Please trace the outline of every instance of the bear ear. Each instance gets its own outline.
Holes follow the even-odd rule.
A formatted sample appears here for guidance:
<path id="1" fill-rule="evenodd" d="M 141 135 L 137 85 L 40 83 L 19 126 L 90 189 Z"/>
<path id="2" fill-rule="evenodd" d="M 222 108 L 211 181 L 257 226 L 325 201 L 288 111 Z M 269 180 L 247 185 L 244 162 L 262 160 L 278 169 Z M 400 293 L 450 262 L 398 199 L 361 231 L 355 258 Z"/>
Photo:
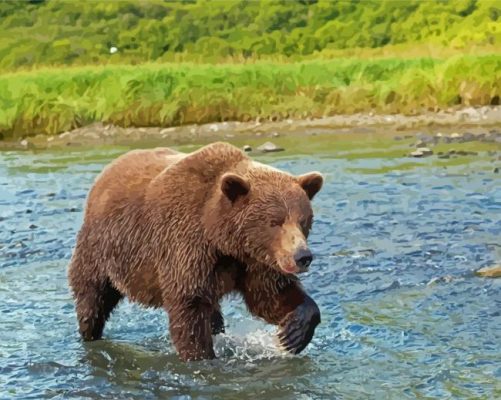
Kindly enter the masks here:
<path id="1" fill-rule="evenodd" d="M 232 203 L 236 201 L 239 196 L 243 196 L 247 194 L 250 190 L 250 186 L 249 182 L 242 177 L 238 175 L 231 173 L 227 173 L 222 176 L 221 185 L 221 190 L 225 195 Z"/>
<path id="2" fill-rule="evenodd" d="M 322 188 L 323 182 L 323 176 L 318 172 L 313 172 L 306 174 L 302 175 L 297 178 L 299 185 L 303 188 L 310 200 L 314 197 L 317 192 Z"/>

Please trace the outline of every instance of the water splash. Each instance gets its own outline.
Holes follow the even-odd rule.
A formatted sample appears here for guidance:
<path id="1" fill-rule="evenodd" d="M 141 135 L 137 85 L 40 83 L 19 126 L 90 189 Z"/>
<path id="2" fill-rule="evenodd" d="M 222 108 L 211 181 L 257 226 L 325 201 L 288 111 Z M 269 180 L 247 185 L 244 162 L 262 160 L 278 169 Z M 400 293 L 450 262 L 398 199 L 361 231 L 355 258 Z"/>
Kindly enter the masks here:
<path id="1" fill-rule="evenodd" d="M 243 335 L 227 334 L 222 334 L 215 337 L 215 351 L 217 356 L 221 358 L 235 358 L 246 361 L 251 362 L 258 360 L 269 359 L 279 357 L 287 357 L 288 353 L 280 349 L 274 332 L 260 329 Z"/>

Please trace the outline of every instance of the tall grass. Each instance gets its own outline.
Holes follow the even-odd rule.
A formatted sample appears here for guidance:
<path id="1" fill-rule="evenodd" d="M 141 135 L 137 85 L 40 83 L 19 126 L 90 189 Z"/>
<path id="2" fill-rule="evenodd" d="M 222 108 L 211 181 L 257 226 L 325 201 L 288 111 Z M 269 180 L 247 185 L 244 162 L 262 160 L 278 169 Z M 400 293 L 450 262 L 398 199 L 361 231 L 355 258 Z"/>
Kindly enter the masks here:
<path id="1" fill-rule="evenodd" d="M 249 120 L 257 118 L 319 117 L 329 115 L 370 111 L 389 113 L 415 113 L 430 109 L 435 110 L 457 105 L 475 105 L 498 104 L 501 93 L 501 56 L 497 55 L 457 56 L 444 61 L 427 58 L 407 59 L 380 59 L 374 60 L 348 59 L 318 60 L 295 63 L 257 63 L 241 65 L 161 64 L 148 64 L 137 66 L 96 66 L 40 70 L 3 74 L 0 78 L 0 134 L 4 138 L 15 138 L 39 133 L 54 134 L 97 121 L 125 126 L 167 126 L 228 120 Z"/>

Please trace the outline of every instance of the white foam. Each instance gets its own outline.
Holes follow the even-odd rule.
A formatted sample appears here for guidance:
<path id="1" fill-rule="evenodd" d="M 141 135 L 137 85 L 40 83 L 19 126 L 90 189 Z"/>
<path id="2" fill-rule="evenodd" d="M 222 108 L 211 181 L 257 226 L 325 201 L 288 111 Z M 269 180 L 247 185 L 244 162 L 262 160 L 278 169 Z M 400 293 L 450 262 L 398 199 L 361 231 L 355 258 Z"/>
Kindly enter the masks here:
<path id="1" fill-rule="evenodd" d="M 250 361 L 280 357 L 285 357 L 289 354 L 279 348 L 275 332 L 271 332 L 267 330 L 260 329 L 241 335 L 236 335 L 229 333 L 219 335 L 214 338 L 216 355 L 220 358 L 236 358 L 241 360 Z"/>

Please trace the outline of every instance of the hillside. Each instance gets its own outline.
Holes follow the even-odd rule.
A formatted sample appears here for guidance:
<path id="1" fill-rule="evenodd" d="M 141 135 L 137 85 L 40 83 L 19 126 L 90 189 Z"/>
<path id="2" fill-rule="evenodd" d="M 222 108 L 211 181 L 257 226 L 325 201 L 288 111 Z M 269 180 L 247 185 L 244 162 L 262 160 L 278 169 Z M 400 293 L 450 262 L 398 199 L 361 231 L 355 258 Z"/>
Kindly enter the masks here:
<path id="1" fill-rule="evenodd" d="M 209 1 L 205 0 L 173 2 L 156 0 L 140 1 L 81 1 L 37 0 L 19 2 L 2 0 L 0 4 L 0 68 L 9 70 L 37 65 L 78 65 L 104 63 L 140 63 L 150 61 L 196 61 L 211 62 L 232 59 L 242 60 L 278 57 L 295 59 L 318 55 L 328 57 L 331 51 L 358 48 L 378 48 L 397 45 L 413 47 L 423 43 L 440 48 L 464 49 L 474 46 L 498 48 L 501 42 L 500 1 L 484 0 L 430 1 L 313 1 Z"/>

